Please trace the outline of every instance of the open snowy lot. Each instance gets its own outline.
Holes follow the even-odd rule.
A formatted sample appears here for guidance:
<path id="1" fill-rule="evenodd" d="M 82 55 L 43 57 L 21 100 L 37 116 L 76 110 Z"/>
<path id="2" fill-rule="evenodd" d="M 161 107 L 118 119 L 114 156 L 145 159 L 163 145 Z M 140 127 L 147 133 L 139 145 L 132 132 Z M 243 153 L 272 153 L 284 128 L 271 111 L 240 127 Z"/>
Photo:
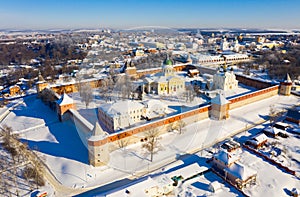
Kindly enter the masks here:
<path id="1" fill-rule="evenodd" d="M 292 175 L 285 172 L 273 165 L 259 157 L 247 151 L 244 151 L 243 154 L 240 154 L 241 157 L 240 162 L 246 164 L 258 172 L 257 180 L 257 184 L 253 187 L 242 189 L 245 193 L 251 196 L 287 196 L 293 188 L 300 188 L 300 182 L 298 177 Z"/>

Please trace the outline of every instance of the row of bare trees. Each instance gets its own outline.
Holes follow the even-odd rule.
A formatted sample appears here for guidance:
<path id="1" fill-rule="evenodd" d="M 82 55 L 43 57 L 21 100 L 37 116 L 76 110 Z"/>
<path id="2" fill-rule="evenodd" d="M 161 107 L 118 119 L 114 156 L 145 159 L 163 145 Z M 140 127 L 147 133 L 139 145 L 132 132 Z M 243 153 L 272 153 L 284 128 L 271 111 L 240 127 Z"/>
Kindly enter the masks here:
<path id="1" fill-rule="evenodd" d="M 19 64 L 25 64 L 29 65 L 32 59 L 39 59 L 43 65 L 46 61 L 52 65 L 60 64 L 69 59 L 82 59 L 86 56 L 86 52 L 79 49 L 74 43 L 66 42 L 63 40 L 58 39 L 56 40 L 51 40 L 51 42 L 41 42 L 33 44 L 34 43 L 25 43 L 21 40 L 16 42 L 12 44 L 0 44 L 0 65 L 9 65 L 10 63 Z"/>
<path id="2" fill-rule="evenodd" d="M 160 142 L 161 139 L 160 134 L 161 134 L 159 130 L 157 129 L 151 129 L 148 131 L 146 131 L 144 136 L 142 139 L 142 148 L 150 155 L 150 159 L 149 159 L 152 163 L 154 155 L 163 149 Z M 179 134 L 181 134 L 184 132 L 184 128 L 186 125 L 186 123 L 182 120 L 180 120 L 176 122 L 178 123 L 171 123 L 167 125 L 167 131 L 170 132 L 174 130 L 178 130 Z M 118 148 L 122 149 L 129 145 L 129 140 L 125 138 L 125 139 L 118 140 Z"/>
<path id="3" fill-rule="evenodd" d="M 21 142 L 18 135 L 14 134 L 11 127 L 5 125 L 0 128 L 0 138 L 2 139 L 0 155 L 1 159 L 0 160 L 0 196 L 19 196 L 22 189 L 23 190 L 28 190 L 30 191 L 41 186 L 45 185 L 45 181 L 43 177 L 43 168 L 41 163 L 28 149 L 27 145 Z"/>

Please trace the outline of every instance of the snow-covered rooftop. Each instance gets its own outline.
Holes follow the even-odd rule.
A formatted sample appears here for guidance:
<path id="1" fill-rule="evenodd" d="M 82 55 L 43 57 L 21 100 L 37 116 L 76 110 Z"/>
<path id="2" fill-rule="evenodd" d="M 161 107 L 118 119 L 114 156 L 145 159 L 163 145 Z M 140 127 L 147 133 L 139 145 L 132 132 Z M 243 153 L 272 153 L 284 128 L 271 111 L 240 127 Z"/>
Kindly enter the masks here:
<path id="1" fill-rule="evenodd" d="M 88 140 L 91 141 L 98 141 L 105 138 L 108 134 L 109 133 L 104 132 L 102 128 L 101 127 L 98 122 L 96 122 L 92 131 L 92 135 L 90 136 Z"/>
<path id="2" fill-rule="evenodd" d="M 227 165 L 229 165 L 237 161 L 238 160 L 240 159 L 235 155 L 228 152 L 224 150 L 221 150 L 221 151 L 214 156 L 214 157 L 223 162 Z"/>
<path id="3" fill-rule="evenodd" d="M 274 127 L 269 126 L 265 128 L 264 131 L 268 133 L 276 135 L 280 132 L 282 132 L 282 130 L 275 127 Z"/>
<path id="4" fill-rule="evenodd" d="M 197 163 L 193 163 L 193 164 L 186 166 L 177 170 L 173 171 L 168 174 L 168 177 L 173 178 L 171 177 L 177 176 L 181 176 L 185 179 L 190 177 L 194 175 L 202 172 L 207 170 L 208 168 L 204 166 L 199 166 L 199 164 Z"/>
<path id="5" fill-rule="evenodd" d="M 110 103 L 102 105 L 99 108 L 103 111 L 105 112 L 112 117 L 113 117 L 116 115 L 123 114 L 129 111 L 130 110 L 134 110 L 141 109 L 144 107 L 141 103 L 134 101 L 128 100 L 124 100 L 126 101 L 118 101 L 114 103 Z"/>
<path id="6" fill-rule="evenodd" d="M 61 97 L 57 102 L 57 103 L 59 106 L 64 105 L 73 104 L 74 102 L 74 100 L 65 93 L 61 96 Z"/>
<path id="7" fill-rule="evenodd" d="M 241 180 L 246 181 L 249 177 L 254 176 L 258 173 L 256 171 L 238 162 L 234 162 L 230 167 L 223 169 L 227 172 L 233 175 Z"/>
<path id="8" fill-rule="evenodd" d="M 211 98 L 211 103 L 215 104 L 222 105 L 230 103 L 222 94 L 218 94 L 217 96 L 212 99 Z"/>
<path id="9" fill-rule="evenodd" d="M 257 135 L 252 138 L 252 142 L 257 145 L 260 144 L 265 141 L 269 139 L 268 138 L 264 133 L 261 133 Z"/>

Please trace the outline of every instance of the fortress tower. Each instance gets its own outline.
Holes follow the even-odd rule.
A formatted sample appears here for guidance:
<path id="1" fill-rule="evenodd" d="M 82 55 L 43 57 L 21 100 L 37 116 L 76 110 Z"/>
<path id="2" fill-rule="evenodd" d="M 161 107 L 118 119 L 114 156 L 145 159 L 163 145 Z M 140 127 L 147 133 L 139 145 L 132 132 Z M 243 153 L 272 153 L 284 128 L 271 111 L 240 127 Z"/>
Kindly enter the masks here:
<path id="1" fill-rule="evenodd" d="M 219 93 L 216 97 L 211 100 L 211 105 L 210 116 L 217 119 L 218 120 L 226 119 L 229 118 L 229 103 L 230 103 L 225 97 L 220 94 Z"/>
<path id="2" fill-rule="evenodd" d="M 291 78 L 290 78 L 289 74 L 286 74 L 285 78 L 284 79 L 280 84 L 279 94 L 282 95 L 289 96 L 291 94 L 292 82 Z"/>
<path id="3" fill-rule="evenodd" d="M 69 97 L 66 93 L 64 93 L 59 100 L 57 100 L 56 104 L 58 117 L 60 121 L 63 121 L 64 117 L 63 118 L 64 113 L 70 109 L 76 109 L 75 103 L 74 103 L 73 99 Z"/>
<path id="4" fill-rule="evenodd" d="M 48 84 L 44 79 L 40 72 L 39 71 L 38 77 L 38 81 L 36 83 L 36 88 L 38 96 L 39 97 L 43 89 L 44 90 L 48 85 Z"/>
<path id="5" fill-rule="evenodd" d="M 91 165 L 96 166 L 106 165 L 109 161 L 110 157 L 109 152 L 109 147 L 108 149 L 109 143 L 107 143 L 107 138 L 105 137 L 109 134 L 106 132 L 104 132 L 98 122 L 96 122 L 92 131 L 92 133 L 90 137 L 88 139 L 88 146 L 89 162 Z"/>
<path id="6" fill-rule="evenodd" d="M 125 72 L 128 76 L 135 77 L 136 77 L 137 72 L 136 72 L 137 70 L 132 60 L 127 60 L 125 64 Z"/>

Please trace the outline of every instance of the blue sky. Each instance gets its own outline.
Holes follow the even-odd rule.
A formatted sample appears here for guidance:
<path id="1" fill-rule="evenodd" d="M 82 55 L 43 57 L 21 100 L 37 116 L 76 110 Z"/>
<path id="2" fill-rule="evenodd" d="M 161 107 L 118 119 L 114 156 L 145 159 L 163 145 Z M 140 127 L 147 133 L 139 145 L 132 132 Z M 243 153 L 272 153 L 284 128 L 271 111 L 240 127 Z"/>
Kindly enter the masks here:
<path id="1" fill-rule="evenodd" d="M 145 26 L 184 27 L 209 28 L 249 28 L 300 29 L 300 0 L 201 0 L 0 0 L 0 29 L 4 28 L 21 29 L 41 29 L 64 28 L 101 28 L 105 27 L 118 28 L 129 28 Z"/>

